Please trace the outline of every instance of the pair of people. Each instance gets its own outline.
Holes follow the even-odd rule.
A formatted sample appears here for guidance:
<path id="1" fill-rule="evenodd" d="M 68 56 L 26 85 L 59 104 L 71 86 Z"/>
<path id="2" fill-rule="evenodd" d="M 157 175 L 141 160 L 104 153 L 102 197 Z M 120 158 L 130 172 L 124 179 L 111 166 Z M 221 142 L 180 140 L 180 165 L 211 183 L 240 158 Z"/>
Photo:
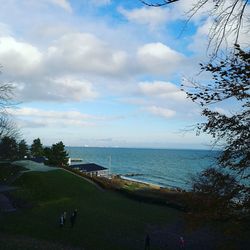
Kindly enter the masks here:
<path id="1" fill-rule="evenodd" d="M 62 213 L 60 217 L 60 227 L 63 227 L 66 223 L 67 215 L 66 211 Z M 70 217 L 70 219 L 71 227 L 72 227 L 74 226 L 77 215 L 77 209 L 75 209 L 72 213 Z"/>

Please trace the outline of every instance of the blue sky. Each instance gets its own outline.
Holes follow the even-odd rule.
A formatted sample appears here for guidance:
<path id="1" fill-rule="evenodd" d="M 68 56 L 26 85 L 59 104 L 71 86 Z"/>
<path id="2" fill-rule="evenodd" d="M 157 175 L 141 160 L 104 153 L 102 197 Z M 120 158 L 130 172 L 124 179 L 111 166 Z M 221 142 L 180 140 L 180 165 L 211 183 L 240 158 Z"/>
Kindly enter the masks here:
<path id="1" fill-rule="evenodd" d="M 73 0 L 28 0 L 0 0 L 0 63 L 2 67 L 1 81 L 11 81 L 16 87 L 16 99 L 20 104 L 17 109 L 11 111 L 25 139 L 30 143 L 39 136 L 45 145 L 62 140 L 66 145 L 73 146 L 153 147 L 164 148 L 207 148 L 211 141 L 209 137 L 204 135 L 197 137 L 193 125 L 202 120 L 199 107 L 191 102 L 179 88 L 183 78 L 198 78 L 197 73 L 199 69 L 198 62 L 206 60 L 207 37 L 211 21 L 205 9 L 200 12 L 185 26 L 186 14 L 192 1 L 181 1 L 165 8 L 148 8 L 138 0 L 91 0 L 87 1 Z M 229 109 L 230 105 L 223 107 L 212 107 L 222 110 Z M 204 80 L 208 79 L 206 75 L 200 76 Z M 242 36 L 243 41 L 249 38 Z"/>

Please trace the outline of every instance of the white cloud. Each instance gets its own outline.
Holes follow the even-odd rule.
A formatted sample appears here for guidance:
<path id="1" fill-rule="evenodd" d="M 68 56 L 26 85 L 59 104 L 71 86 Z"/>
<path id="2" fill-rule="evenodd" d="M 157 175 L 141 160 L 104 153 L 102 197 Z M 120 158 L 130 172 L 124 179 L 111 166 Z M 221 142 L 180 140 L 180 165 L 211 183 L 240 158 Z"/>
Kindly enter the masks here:
<path id="1" fill-rule="evenodd" d="M 72 76 L 62 76 L 60 77 L 41 77 L 41 79 L 33 79 L 30 83 L 29 81 L 23 82 L 19 82 L 15 83 L 17 89 L 16 93 L 20 100 L 25 101 L 44 101 L 63 102 L 67 102 L 71 101 L 75 102 L 84 101 L 94 99 L 98 96 L 98 92 L 94 90 L 92 83 L 83 79 L 78 79 Z"/>
<path id="2" fill-rule="evenodd" d="M 20 126 L 28 128 L 29 127 L 51 127 L 60 129 L 63 127 L 69 127 L 74 128 L 72 127 L 98 126 L 104 122 L 112 122 L 116 120 L 124 119 L 124 116 L 113 116 L 93 115 L 80 112 L 81 111 L 71 110 L 67 111 L 49 110 L 27 107 L 16 109 L 8 109 L 8 112 L 16 117 Z"/>
<path id="3" fill-rule="evenodd" d="M 153 82 L 140 82 L 139 85 L 139 91 L 145 95 L 151 97 L 168 99 L 169 100 L 170 99 L 178 101 L 185 101 L 186 99 L 186 94 L 180 90 L 177 86 L 172 83 L 168 82 L 160 81 L 157 81 Z"/>
<path id="4" fill-rule="evenodd" d="M 58 6 L 69 12 L 72 12 L 72 8 L 69 2 L 70 1 L 64 0 L 44 0 Z"/>
<path id="5" fill-rule="evenodd" d="M 197 113 L 197 108 L 195 104 L 189 99 L 188 100 L 185 93 L 179 89 L 179 87 L 174 84 L 170 82 L 160 81 L 154 81 L 150 82 L 147 81 L 138 83 L 137 96 L 122 100 L 128 103 L 138 106 L 139 108 L 152 114 L 167 118 L 172 118 L 172 117 L 184 119 L 190 119 L 195 116 L 199 115 L 199 110 Z"/>
<path id="6" fill-rule="evenodd" d="M 101 6 L 110 4 L 112 0 L 90 0 L 91 3 L 97 6 Z"/>
<path id="7" fill-rule="evenodd" d="M 220 43 L 220 49 L 232 48 L 235 42 L 236 37 L 236 33 L 238 22 L 234 14 L 227 20 L 228 24 L 224 27 L 224 22 L 226 21 L 224 18 L 220 25 L 215 21 L 216 17 L 220 13 L 228 13 L 228 7 L 231 1 L 228 1 L 210 15 L 206 15 L 206 18 L 202 22 L 198 22 L 198 27 L 195 34 L 191 39 L 191 44 L 190 42 L 189 49 L 190 49 L 198 54 L 203 54 L 207 49 L 208 54 L 212 54 Z M 242 48 L 248 48 L 250 43 L 249 30 L 249 22 L 250 8 L 248 4 L 245 9 L 244 14 L 241 21 L 241 27 L 238 39 L 238 43 L 240 44 Z M 205 7 L 208 9 L 212 9 L 213 5 L 209 4 Z M 233 10 L 236 12 L 239 8 L 237 7 Z"/>
<path id="8" fill-rule="evenodd" d="M 127 54 L 123 51 L 116 51 L 103 42 L 93 35 L 85 33 L 72 33 L 65 35 L 56 41 L 55 41 L 54 45 L 48 48 L 47 59 L 48 64 L 53 68 L 59 70 L 63 70 L 73 72 L 87 72 L 97 74 L 107 74 L 116 75 L 122 72 L 127 62 Z"/>
<path id="9" fill-rule="evenodd" d="M 187 20 L 193 12 L 192 13 L 192 9 L 196 9 L 196 6 L 199 6 L 200 3 L 203 3 L 196 0 L 191 0 L 187 1 L 178 1 L 172 5 L 171 6 L 171 16 L 173 20 Z M 207 1 L 205 5 L 204 5 L 194 14 L 190 20 L 190 22 L 193 22 L 198 25 L 201 20 L 209 16 L 210 14 L 211 9 L 213 9 L 215 4 L 211 1 Z"/>
<path id="10" fill-rule="evenodd" d="M 16 115 L 19 116 L 23 116 L 28 117 L 28 116 L 44 118 L 61 119 L 74 119 L 85 120 L 89 118 L 93 118 L 92 116 L 85 114 L 83 114 L 78 111 L 62 111 L 44 110 L 35 108 L 23 107 L 25 108 L 15 109 L 11 110 L 11 113 Z"/>
<path id="11" fill-rule="evenodd" d="M 29 43 L 17 40 L 13 37 L 0 37 L 0 61 L 4 68 L 4 74 L 6 79 L 10 79 L 17 85 L 17 95 L 21 101 L 33 101 L 40 100 L 65 102 L 72 101 L 84 101 L 98 97 L 97 84 L 101 80 L 97 80 L 99 76 L 108 86 L 117 85 L 111 89 L 119 91 L 124 81 L 108 81 L 107 79 L 126 77 L 135 77 L 147 74 L 166 75 L 172 73 L 183 60 L 184 56 L 161 43 L 154 43 L 146 44 L 138 48 L 136 53 L 130 52 L 131 54 L 121 50 L 116 50 L 109 44 L 88 33 L 67 33 L 42 50 Z M 127 84 L 122 89 L 126 89 Z"/>
<path id="12" fill-rule="evenodd" d="M 11 34 L 12 33 L 10 28 L 7 24 L 3 23 L 0 22 L 0 36 L 10 36 Z"/>
<path id="13" fill-rule="evenodd" d="M 165 75 L 172 72 L 174 70 L 176 70 L 177 65 L 178 65 L 184 60 L 184 56 L 176 51 L 167 46 L 162 43 L 157 42 L 159 43 L 152 43 L 146 44 L 140 48 L 138 49 L 137 54 L 138 61 L 141 66 L 146 72 L 159 74 L 163 74 Z"/>
<path id="14" fill-rule="evenodd" d="M 146 7 L 129 10 L 125 9 L 121 7 L 117 9 L 122 15 L 126 17 L 129 21 L 141 24 L 149 25 L 150 28 L 155 28 L 159 25 L 166 23 L 169 19 L 170 18 L 169 13 L 169 9 L 165 8 L 154 8 Z"/>
<path id="15" fill-rule="evenodd" d="M 7 36 L 9 37 L 0 37 L 0 62 L 4 68 L 4 72 L 9 74 L 13 76 L 23 76 L 37 71 L 41 63 L 42 59 L 42 53 L 35 47 L 27 43 L 23 42 L 16 41 L 13 37 Z"/>
<path id="16" fill-rule="evenodd" d="M 176 112 L 173 110 L 166 108 L 165 108 L 158 106 L 149 106 L 151 107 L 146 107 L 143 109 L 149 112 L 154 115 L 169 119 L 169 118 L 173 118 L 171 117 L 175 116 Z"/>
<path id="17" fill-rule="evenodd" d="M 177 1 L 176 3 L 160 8 L 156 8 L 144 6 L 140 8 L 136 8 L 128 10 L 121 7 L 118 8 L 118 11 L 131 22 L 148 25 L 151 29 L 171 21 L 181 20 L 185 20 L 189 19 L 191 13 L 192 13 L 191 9 L 198 5 L 197 0 L 190 0 L 188 1 Z M 196 12 L 190 20 L 190 22 L 193 22 L 198 25 L 201 20 L 209 16 L 209 11 L 214 8 L 214 3 L 208 2 Z"/>
<path id="18" fill-rule="evenodd" d="M 78 101 L 92 99 L 97 97 L 98 93 L 95 91 L 93 89 L 92 83 L 88 82 L 89 81 L 80 80 L 73 78 L 69 76 L 65 76 L 67 77 L 63 77 L 52 79 L 50 79 L 51 85 L 54 86 L 54 92 L 49 92 L 54 96 L 60 98 L 63 100 L 68 100 L 66 99 Z"/>
<path id="19" fill-rule="evenodd" d="M 27 108 L 22 108 L 10 111 L 13 115 L 17 116 L 20 120 L 19 123 L 24 126 L 51 126 L 55 127 L 68 126 L 93 126 L 96 124 L 92 121 L 98 118 L 97 117 L 86 114 L 84 114 L 78 111 L 61 111 L 45 110 L 33 108 L 31 108 L 25 107 Z"/>

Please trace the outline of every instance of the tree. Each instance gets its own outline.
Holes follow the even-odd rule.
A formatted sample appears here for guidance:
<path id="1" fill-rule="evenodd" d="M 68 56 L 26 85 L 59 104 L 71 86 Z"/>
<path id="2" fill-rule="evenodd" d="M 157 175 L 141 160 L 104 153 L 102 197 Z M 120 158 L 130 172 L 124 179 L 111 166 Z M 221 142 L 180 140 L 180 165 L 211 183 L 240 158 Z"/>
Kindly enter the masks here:
<path id="1" fill-rule="evenodd" d="M 45 147 L 44 150 L 44 156 L 48 159 L 52 158 L 51 157 L 51 154 L 52 152 L 50 147 Z"/>
<path id="2" fill-rule="evenodd" d="M 49 149 L 48 147 L 46 150 L 46 156 L 48 159 L 48 160 L 47 164 L 50 165 L 62 167 L 63 166 L 67 166 L 68 164 L 68 155 L 66 151 L 65 152 L 65 147 L 62 141 L 57 143 L 52 145 L 53 146 Z"/>
<path id="3" fill-rule="evenodd" d="M 154 1 L 150 1 L 140 0 L 142 3 L 148 6 L 155 7 L 160 7 L 165 6 L 172 3 L 179 1 L 181 0 L 170 0 Z"/>
<path id="4" fill-rule="evenodd" d="M 10 118 L 10 116 L 7 111 L 8 109 L 14 105 L 13 100 L 13 93 L 14 89 L 13 85 L 12 85 L 8 83 L 0 83 L 0 139 L 6 137 L 14 137 L 14 138 L 18 136 L 18 131 L 15 124 L 14 123 Z"/>
<path id="5" fill-rule="evenodd" d="M 239 209 L 238 214 L 249 216 L 250 210 L 249 203 L 250 191 L 249 182 L 250 176 L 249 172 L 250 164 L 250 86 L 249 82 L 250 76 L 250 52 L 242 50 L 239 45 L 235 45 L 235 50 L 233 55 L 229 55 L 224 58 L 213 63 L 201 64 L 202 69 L 212 74 L 213 83 L 203 84 L 192 82 L 192 87 L 186 88 L 186 93 L 191 100 L 197 103 L 203 108 L 202 115 L 207 118 L 206 122 L 198 124 L 198 132 L 206 133 L 213 136 L 216 144 L 222 146 L 223 151 L 218 158 L 218 168 L 208 169 L 199 174 L 193 181 L 193 190 L 195 193 L 202 194 L 214 199 L 217 211 L 222 210 L 225 214 L 228 209 L 233 207 Z M 229 99 L 239 107 L 233 112 L 226 114 L 213 110 L 213 104 L 222 102 Z M 225 173 L 221 172 L 223 168 Z"/>
<path id="6" fill-rule="evenodd" d="M 16 140 L 14 138 L 5 136 L 5 137 L 2 138 L 0 142 L 0 159 L 5 160 L 14 160 L 18 159 L 18 146 Z"/>
<path id="7" fill-rule="evenodd" d="M 194 203 L 198 206 L 192 206 L 201 209 L 203 214 L 208 207 L 212 207 L 209 212 L 216 211 L 221 216 L 221 212 L 250 218 L 250 193 L 249 180 L 250 176 L 249 172 L 250 162 L 250 104 L 249 100 L 250 94 L 250 56 L 249 51 L 245 51 L 237 44 L 243 25 L 249 32 L 249 17 L 245 15 L 248 5 L 248 0 L 216 0 L 212 1 L 204 0 L 196 0 L 194 5 L 190 7 L 188 14 L 188 21 L 201 9 L 205 6 L 211 4 L 211 9 L 209 15 L 213 23 L 209 33 L 209 44 L 214 50 L 214 54 L 212 55 L 213 63 L 201 64 L 201 69 L 212 74 L 213 83 L 201 84 L 195 82 L 191 82 L 191 87 L 185 86 L 185 90 L 189 98 L 200 105 L 202 109 L 202 114 L 208 121 L 198 125 L 198 132 L 212 135 L 215 140 L 215 144 L 221 146 L 222 152 L 218 158 L 218 167 L 207 169 L 193 178 Z M 229 99 L 233 101 L 237 110 L 230 114 L 213 109 L 213 104 L 217 104 Z M 217 51 L 222 48 L 222 42 L 227 43 L 229 37 L 233 38 L 234 50 L 227 51 L 223 58 L 219 58 Z M 166 0 L 144 1 L 140 1 L 149 6 L 156 7 L 165 6 L 177 1 Z"/>
<path id="8" fill-rule="evenodd" d="M 40 157 L 44 155 L 43 146 L 41 142 L 40 138 L 36 138 L 38 139 L 33 140 L 33 142 L 30 149 L 31 153 L 32 156 L 35 157 Z"/>
<path id="9" fill-rule="evenodd" d="M 20 159 L 24 159 L 25 156 L 29 156 L 29 149 L 27 144 L 25 140 L 24 139 L 22 140 L 18 143 L 18 158 Z"/>
<path id="10" fill-rule="evenodd" d="M 231 218 L 237 214 L 237 216 L 241 214 L 242 208 L 236 201 L 244 199 L 244 195 L 242 187 L 233 175 L 228 173 L 223 172 L 221 169 L 211 167 L 211 168 L 206 169 L 199 174 L 193 177 L 192 181 L 193 185 L 192 193 L 189 200 L 190 204 L 191 210 L 193 210 L 196 217 L 202 217 L 203 221 L 205 217 L 206 220 L 214 219 L 227 219 Z"/>
<path id="11" fill-rule="evenodd" d="M 0 112 L 0 139 L 6 136 L 8 137 L 12 137 L 17 138 L 19 135 L 19 133 L 15 123 L 10 118 L 8 114 L 3 112 Z"/>
<path id="12" fill-rule="evenodd" d="M 234 44 L 238 44 L 239 36 L 243 26 L 249 31 L 249 17 L 246 13 L 247 7 L 249 0 L 215 0 L 211 1 L 207 0 L 196 0 L 194 4 L 190 3 L 190 9 L 187 14 L 187 22 L 205 6 L 209 7 L 212 6 L 208 11 L 208 15 L 212 21 L 212 25 L 209 31 L 209 44 L 214 50 L 212 56 L 216 56 L 219 49 L 224 41 L 228 45 L 228 38 L 231 37 Z M 183 2 L 186 0 L 139 0 L 144 4 L 148 6 L 155 7 L 159 7 L 166 6 L 175 2 Z M 247 25 L 244 25 L 244 21 L 246 21 Z"/>
<path id="13" fill-rule="evenodd" d="M 0 111 L 2 112 L 7 110 L 5 109 L 11 106 L 12 106 L 13 91 L 14 89 L 13 85 L 12 85 L 8 83 L 0 83 Z"/>

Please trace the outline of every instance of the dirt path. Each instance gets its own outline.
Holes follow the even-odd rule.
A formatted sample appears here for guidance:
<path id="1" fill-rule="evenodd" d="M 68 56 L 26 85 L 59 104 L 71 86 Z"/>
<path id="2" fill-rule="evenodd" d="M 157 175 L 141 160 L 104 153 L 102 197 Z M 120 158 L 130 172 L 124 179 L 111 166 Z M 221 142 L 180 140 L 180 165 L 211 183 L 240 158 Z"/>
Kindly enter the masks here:
<path id="1" fill-rule="evenodd" d="M 0 193 L 0 212 L 11 212 L 16 211 L 16 207 L 15 209 L 12 203 L 8 197 L 4 194 Z"/>
<path id="2" fill-rule="evenodd" d="M 16 209 L 13 205 L 11 201 L 5 194 L 5 192 L 11 191 L 17 189 L 17 187 L 14 187 L 6 185 L 0 185 L 0 212 L 11 212 L 16 211 Z"/>
<path id="3" fill-rule="evenodd" d="M 16 211 L 16 209 L 13 205 L 11 201 L 5 193 L 6 192 L 8 192 L 17 189 L 17 187 L 10 186 L 13 182 L 23 174 L 23 171 L 21 171 L 11 177 L 8 181 L 8 185 L 0 185 L 0 212 L 12 212 Z"/>

